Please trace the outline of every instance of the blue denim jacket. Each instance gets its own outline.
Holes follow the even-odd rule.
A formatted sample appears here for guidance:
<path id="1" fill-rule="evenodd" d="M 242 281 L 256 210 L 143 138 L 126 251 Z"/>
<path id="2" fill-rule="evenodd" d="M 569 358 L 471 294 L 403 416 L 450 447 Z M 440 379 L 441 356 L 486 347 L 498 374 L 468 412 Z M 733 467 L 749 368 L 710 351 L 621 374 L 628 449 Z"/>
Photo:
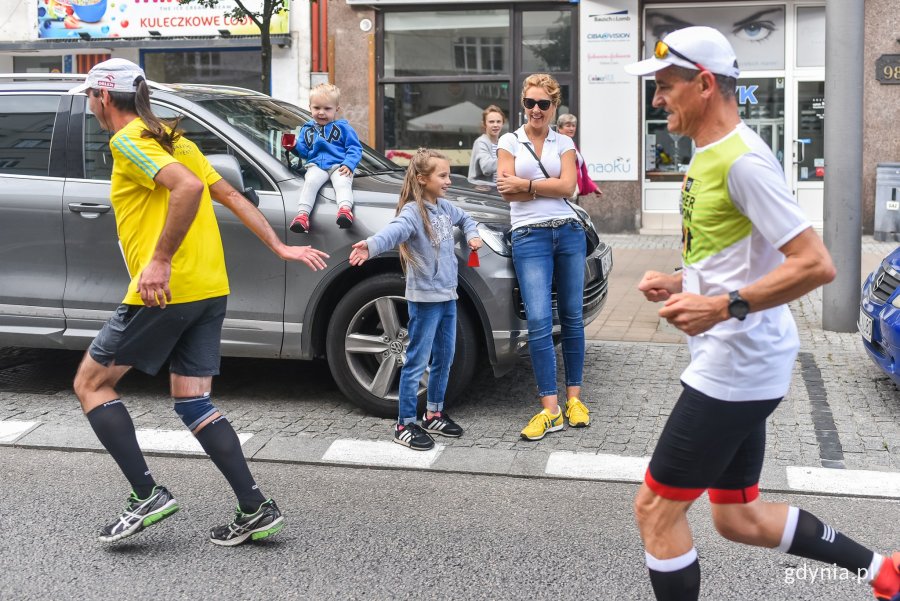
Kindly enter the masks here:
<path id="1" fill-rule="evenodd" d="M 453 231 L 453 225 L 462 228 L 467 241 L 478 236 L 477 223 L 462 210 L 445 199 L 439 198 L 436 206 L 425 202 L 429 215 L 434 241 L 428 238 L 416 203 L 409 202 L 395 218 L 380 231 L 366 240 L 370 258 L 382 253 L 406 241 L 419 266 L 409 265 L 406 276 L 406 299 L 415 302 L 443 302 L 457 299 L 458 268 Z"/>

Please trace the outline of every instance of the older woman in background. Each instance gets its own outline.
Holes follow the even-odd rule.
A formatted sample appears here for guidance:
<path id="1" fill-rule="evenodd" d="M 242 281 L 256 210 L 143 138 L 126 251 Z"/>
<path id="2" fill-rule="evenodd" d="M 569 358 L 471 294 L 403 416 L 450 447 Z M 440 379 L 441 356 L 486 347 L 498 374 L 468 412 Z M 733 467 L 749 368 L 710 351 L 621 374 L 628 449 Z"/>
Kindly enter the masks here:
<path id="1" fill-rule="evenodd" d="M 587 166 L 580 151 L 576 145 L 577 175 L 577 192 L 579 196 L 595 193 L 602 196 L 602 191 L 598 188 L 591 178 L 588 172 Z M 557 131 L 562 134 L 574 139 L 577 128 L 577 117 L 571 113 L 560 115 L 557 121 Z"/>

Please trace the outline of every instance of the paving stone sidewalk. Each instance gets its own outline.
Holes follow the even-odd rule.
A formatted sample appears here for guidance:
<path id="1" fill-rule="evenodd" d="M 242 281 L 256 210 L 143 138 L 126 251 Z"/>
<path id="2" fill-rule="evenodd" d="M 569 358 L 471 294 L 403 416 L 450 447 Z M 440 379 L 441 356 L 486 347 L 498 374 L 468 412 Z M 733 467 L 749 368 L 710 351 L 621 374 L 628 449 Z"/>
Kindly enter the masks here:
<path id="1" fill-rule="evenodd" d="M 467 429 L 462 439 L 440 439 L 449 448 L 479 450 L 515 451 L 518 456 L 539 461 L 555 450 L 640 457 L 649 455 L 680 389 L 678 378 L 690 358 L 680 336 L 652 318 L 652 304 L 631 302 L 620 288 L 636 285 L 646 262 L 677 265 L 678 241 L 674 237 L 608 236 L 616 257 L 610 301 L 603 314 L 622 316 L 616 303 L 634 308 L 630 323 L 641 323 L 644 338 L 630 341 L 609 322 L 603 327 L 589 326 L 583 399 L 591 409 L 592 427 L 566 430 L 534 443 L 521 440 L 518 433 L 538 407 L 530 363 L 523 358 L 510 373 L 496 380 L 486 369 L 452 408 L 453 417 Z M 845 468 L 900 471 L 900 391 L 867 359 L 857 334 L 839 334 L 821 331 L 821 293 L 815 292 L 791 305 L 801 333 L 801 355 L 819 371 L 818 383 L 806 381 L 798 360 L 791 391 L 769 422 L 768 461 L 771 465 L 823 466 L 823 440 L 839 440 Z M 389 440 L 392 420 L 370 417 L 342 398 L 323 363 L 237 359 L 226 359 L 212 394 L 239 432 L 255 434 L 256 446 L 297 438 L 326 445 L 335 439 Z M 1 349 L 0 354 L 0 420 L 36 421 L 61 427 L 89 429 L 70 387 L 80 353 Z M 120 389 L 138 428 L 183 430 L 168 398 L 167 379 L 128 374 Z M 833 433 L 822 431 L 823 395 L 833 421 Z M 892 246 L 869 241 L 869 256 L 883 256 Z M 602 341 L 604 330 L 616 339 Z"/>

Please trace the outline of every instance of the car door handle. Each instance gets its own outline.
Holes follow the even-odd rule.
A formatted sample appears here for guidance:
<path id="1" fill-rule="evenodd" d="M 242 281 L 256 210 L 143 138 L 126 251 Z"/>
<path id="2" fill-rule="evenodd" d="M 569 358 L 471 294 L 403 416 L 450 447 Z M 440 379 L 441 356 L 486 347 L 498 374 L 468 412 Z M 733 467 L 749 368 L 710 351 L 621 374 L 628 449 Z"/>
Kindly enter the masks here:
<path id="1" fill-rule="evenodd" d="M 68 206 L 69 210 L 75 213 L 91 213 L 100 214 L 108 212 L 112 207 L 108 205 L 104 205 L 87 203 L 69 203 Z"/>

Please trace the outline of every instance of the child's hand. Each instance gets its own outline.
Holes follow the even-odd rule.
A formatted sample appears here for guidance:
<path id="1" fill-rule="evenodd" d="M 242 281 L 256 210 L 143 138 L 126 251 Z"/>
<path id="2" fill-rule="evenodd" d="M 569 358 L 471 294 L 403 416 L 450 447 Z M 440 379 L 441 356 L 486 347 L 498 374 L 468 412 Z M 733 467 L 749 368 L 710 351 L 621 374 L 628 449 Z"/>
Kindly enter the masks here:
<path id="1" fill-rule="evenodd" d="M 363 240 L 352 245 L 353 250 L 350 252 L 349 261 L 351 265 L 356 266 L 362 265 L 369 257 L 367 242 Z"/>
<path id="2" fill-rule="evenodd" d="M 467 242 L 469 246 L 472 251 L 476 251 L 482 247 L 483 243 L 481 237 L 474 237 Z"/>
<path id="3" fill-rule="evenodd" d="M 341 165 L 338 170 L 338 173 L 342 175 L 347 177 L 352 176 L 352 173 L 350 169 L 345 165 Z"/>

